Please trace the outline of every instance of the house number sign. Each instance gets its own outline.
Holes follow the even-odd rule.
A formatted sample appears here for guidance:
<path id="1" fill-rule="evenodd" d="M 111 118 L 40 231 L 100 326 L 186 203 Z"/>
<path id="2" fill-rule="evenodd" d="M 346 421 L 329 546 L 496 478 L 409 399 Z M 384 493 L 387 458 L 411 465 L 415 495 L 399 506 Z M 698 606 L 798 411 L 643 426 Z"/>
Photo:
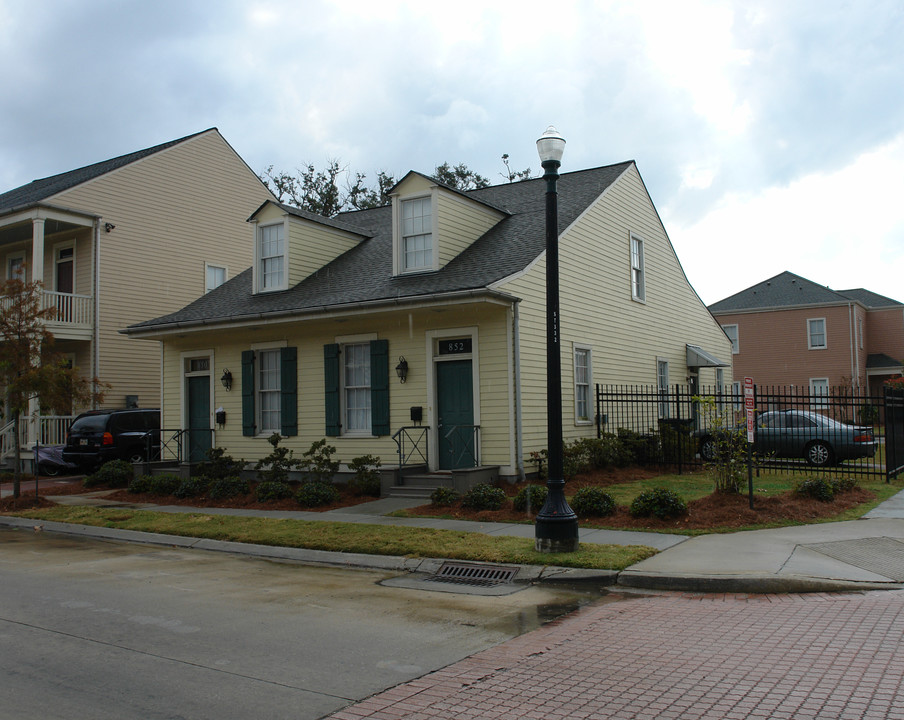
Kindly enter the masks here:
<path id="1" fill-rule="evenodd" d="M 472 352 L 472 340 L 469 336 L 468 338 L 452 339 L 444 339 L 439 341 L 438 350 L 440 355 L 467 354 Z"/>

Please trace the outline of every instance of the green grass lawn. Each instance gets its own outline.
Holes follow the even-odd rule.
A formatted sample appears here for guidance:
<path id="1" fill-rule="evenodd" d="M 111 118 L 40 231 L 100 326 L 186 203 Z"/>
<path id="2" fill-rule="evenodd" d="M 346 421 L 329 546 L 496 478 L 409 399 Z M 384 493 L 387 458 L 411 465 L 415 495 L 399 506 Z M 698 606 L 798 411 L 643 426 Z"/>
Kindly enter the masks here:
<path id="1" fill-rule="evenodd" d="M 167 513 L 117 508 L 58 506 L 53 508 L 19 511 L 14 516 L 35 519 L 229 541 L 354 553 L 452 559 L 490 562 L 620 570 L 655 554 L 656 550 L 650 547 L 582 544 L 576 553 L 537 553 L 532 539 L 491 536 L 477 533 L 363 524 L 243 517 L 223 515 Z"/>

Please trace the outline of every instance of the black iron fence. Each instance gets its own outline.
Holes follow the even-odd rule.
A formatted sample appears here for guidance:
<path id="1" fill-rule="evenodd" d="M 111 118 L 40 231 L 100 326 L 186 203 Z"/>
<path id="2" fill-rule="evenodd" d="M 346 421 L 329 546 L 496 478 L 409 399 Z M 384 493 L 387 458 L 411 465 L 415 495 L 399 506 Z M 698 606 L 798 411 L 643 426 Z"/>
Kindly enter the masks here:
<path id="1" fill-rule="evenodd" d="M 858 476 L 893 477 L 904 470 L 904 395 L 871 396 L 845 387 L 800 388 L 754 386 L 753 391 L 754 424 L 754 461 L 758 472 L 811 472 L 816 469 Z M 742 388 L 738 385 L 721 387 L 693 387 L 681 384 L 667 387 L 596 385 L 596 415 L 598 436 L 605 432 L 617 434 L 630 444 L 639 463 L 674 468 L 678 473 L 698 469 L 717 460 L 724 440 L 731 436 L 747 438 L 745 399 Z"/>

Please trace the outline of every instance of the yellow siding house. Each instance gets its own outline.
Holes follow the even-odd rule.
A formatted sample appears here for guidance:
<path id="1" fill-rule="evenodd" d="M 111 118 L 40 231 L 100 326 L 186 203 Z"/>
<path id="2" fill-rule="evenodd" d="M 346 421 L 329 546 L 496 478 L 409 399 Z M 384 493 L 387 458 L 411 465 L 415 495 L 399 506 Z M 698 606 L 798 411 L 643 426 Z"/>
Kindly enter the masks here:
<path id="1" fill-rule="evenodd" d="M 44 306 L 56 308 L 55 318 L 47 323 L 58 344 L 85 377 L 97 377 L 110 385 L 102 406 L 116 408 L 131 404 L 156 408 L 161 398 L 161 365 L 159 343 L 125 337 L 119 329 L 151 316 L 173 312 L 237 274 L 253 261 L 253 246 L 247 241 L 247 210 L 273 197 L 260 180 L 215 128 L 69 172 L 37 180 L 0 195 L 0 255 L 4 262 L 3 280 L 22 272 L 24 281 L 41 280 Z M 71 418 L 43 418 L 40 431 L 31 423 L 26 441 L 38 439 L 47 444 L 61 443 Z"/>
<path id="2" fill-rule="evenodd" d="M 530 453 L 546 446 L 545 295 L 545 180 L 535 179 L 462 192 L 413 171 L 392 188 L 392 205 L 325 218 L 270 200 L 250 212 L 246 244 L 253 249 L 253 265 L 217 289 L 176 312 L 130 326 L 124 331 L 133 338 L 161 340 L 163 360 L 163 424 L 194 437 L 186 459 L 197 459 L 208 445 L 225 447 L 232 456 L 256 460 L 271 451 L 266 439 L 278 431 L 298 456 L 320 438 L 328 438 L 343 463 L 365 454 L 380 456 L 384 466 L 418 464 L 433 472 L 459 472 L 466 468 L 488 468 L 505 479 L 523 477 Z M 562 175 L 558 181 L 563 391 L 566 440 L 596 435 L 593 389 L 596 383 L 656 384 L 666 369 L 674 381 L 731 382 L 730 366 L 714 358 L 731 359 L 730 342 L 689 284 L 633 161 Z"/>

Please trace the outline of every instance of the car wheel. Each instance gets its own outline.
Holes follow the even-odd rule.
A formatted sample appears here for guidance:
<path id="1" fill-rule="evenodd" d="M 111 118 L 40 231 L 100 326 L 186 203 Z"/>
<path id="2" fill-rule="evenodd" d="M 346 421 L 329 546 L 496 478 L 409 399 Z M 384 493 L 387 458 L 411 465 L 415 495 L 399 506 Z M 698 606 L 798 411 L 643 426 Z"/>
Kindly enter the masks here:
<path id="1" fill-rule="evenodd" d="M 129 462 L 133 464 L 138 463 L 144 463 L 144 455 L 139 452 L 134 452 L 128 458 Z"/>
<path id="2" fill-rule="evenodd" d="M 806 449 L 806 459 L 809 465 L 820 467 L 831 465 L 833 461 L 833 452 L 830 446 L 822 441 L 814 441 L 809 444 Z"/>
<path id="3" fill-rule="evenodd" d="M 60 474 L 60 467 L 56 465 L 48 465 L 43 463 L 38 465 L 38 470 L 40 475 L 48 477 L 54 477 Z"/>
<path id="4" fill-rule="evenodd" d="M 711 462 L 716 460 L 718 453 L 718 447 L 714 438 L 710 437 L 705 437 L 701 440 L 700 447 L 700 452 L 701 458 L 705 461 Z"/>

